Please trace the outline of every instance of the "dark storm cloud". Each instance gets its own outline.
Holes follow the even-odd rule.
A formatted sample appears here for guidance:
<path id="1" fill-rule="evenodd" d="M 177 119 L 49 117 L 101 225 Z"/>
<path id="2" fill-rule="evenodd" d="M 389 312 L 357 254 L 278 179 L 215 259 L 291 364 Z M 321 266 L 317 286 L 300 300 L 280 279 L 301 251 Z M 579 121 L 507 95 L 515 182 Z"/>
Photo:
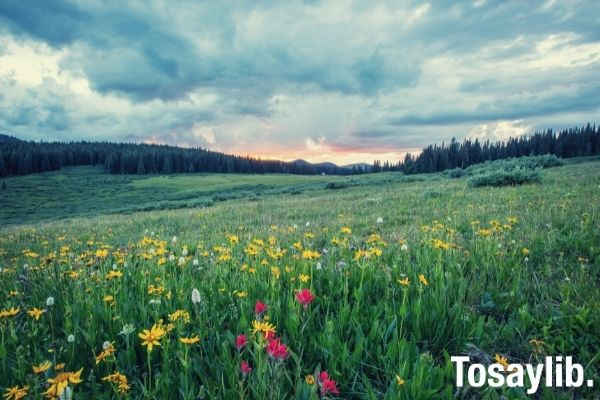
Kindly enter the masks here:
<path id="1" fill-rule="evenodd" d="M 0 123 L 59 137 L 87 136 L 101 131 L 105 137 L 170 140 L 182 143 L 204 143 L 192 131 L 199 126 L 217 128 L 219 143 L 244 143 L 244 135 L 260 135 L 278 145 L 302 146 L 307 137 L 321 137 L 333 148 L 419 146 L 466 131 L 479 124 L 507 120 L 548 118 L 566 114 L 592 116 L 598 111 L 600 58 L 600 14 L 596 0 L 553 1 L 439 0 L 428 3 L 412 1 L 301 1 L 279 2 L 270 0 L 217 2 L 199 1 L 85 1 L 49 0 L 39 1 L 5 0 L 0 3 L 0 57 L 10 52 L 8 42 L 15 41 L 24 47 L 49 46 L 49 53 L 59 53 L 57 82 L 45 81 L 32 88 L 22 66 L 36 61 L 26 54 L 20 64 L 0 75 Z M 58 75 L 63 74 L 86 82 L 93 94 L 81 95 Z M 572 58 L 569 63 L 555 61 Z"/>

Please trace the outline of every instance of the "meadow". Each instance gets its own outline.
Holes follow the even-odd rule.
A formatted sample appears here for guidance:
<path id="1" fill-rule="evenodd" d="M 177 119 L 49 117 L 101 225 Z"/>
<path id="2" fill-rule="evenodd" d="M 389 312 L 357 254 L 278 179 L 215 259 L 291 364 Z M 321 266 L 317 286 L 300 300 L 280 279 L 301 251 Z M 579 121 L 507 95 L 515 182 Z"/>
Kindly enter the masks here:
<path id="1" fill-rule="evenodd" d="M 596 384 L 594 388 L 564 389 L 540 388 L 534 399 L 596 399 L 600 392 L 600 161 L 578 160 L 559 167 L 541 170 L 538 183 L 500 187 L 472 187 L 466 176 L 453 179 L 443 173 L 411 176 L 387 173 L 348 177 L 265 175 L 224 175 L 130 176 L 106 175 L 87 167 L 7 179 L 7 189 L 0 193 L 0 389 L 6 399 L 33 398 L 113 399 L 322 399 L 531 399 L 522 388 L 455 387 L 455 370 L 449 356 L 465 354 L 482 363 L 536 363 L 548 355 L 572 355 Z"/>

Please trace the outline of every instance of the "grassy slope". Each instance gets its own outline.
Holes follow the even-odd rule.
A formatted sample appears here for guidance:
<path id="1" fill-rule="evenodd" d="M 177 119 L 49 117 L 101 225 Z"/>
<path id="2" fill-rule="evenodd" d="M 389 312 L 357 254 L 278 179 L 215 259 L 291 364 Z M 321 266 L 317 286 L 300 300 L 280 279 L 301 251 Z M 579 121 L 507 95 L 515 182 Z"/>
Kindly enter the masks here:
<path id="1" fill-rule="evenodd" d="M 389 176 L 376 184 L 334 191 L 321 189 L 320 177 L 313 177 L 314 190 L 294 196 L 278 195 L 263 197 L 253 202 L 234 200 L 203 209 L 190 209 L 75 219 L 44 224 L 31 228 L 9 227 L 0 235 L 0 262 L 17 268 L 0 282 L 0 305 L 42 305 L 49 292 L 81 313 L 108 319 L 101 305 L 103 295 L 116 289 L 118 298 L 115 314 L 123 321 L 136 321 L 136 329 L 148 328 L 157 317 L 178 308 L 190 309 L 189 296 L 192 287 L 198 287 L 211 306 L 193 317 L 204 344 L 194 360 L 197 376 L 211 395 L 237 398 L 236 356 L 222 343 L 248 328 L 253 302 L 260 298 L 272 307 L 271 317 L 280 334 L 300 358 L 285 362 L 289 380 L 262 381 L 257 358 L 249 358 L 257 370 L 247 385 L 251 397 L 260 398 L 273 386 L 288 394 L 303 388 L 303 377 L 319 364 L 339 382 L 344 398 L 445 398 L 454 391 L 452 369 L 444 354 L 467 351 L 482 358 L 501 352 L 514 362 L 528 362 L 548 355 L 569 354 L 586 367 L 586 378 L 595 378 L 596 388 L 577 392 L 587 399 L 597 395 L 600 382 L 600 315 L 596 312 L 600 306 L 600 162 L 586 162 L 543 171 L 543 183 L 516 187 L 472 189 L 464 179 L 452 180 L 432 177 L 420 182 L 390 182 Z M 103 243 L 124 248 L 141 239 L 147 229 L 166 241 L 177 234 L 179 243 L 167 245 L 178 258 L 184 243 L 201 259 L 201 272 L 190 266 L 181 272 L 170 264 L 156 272 L 155 262 L 129 261 L 137 269 L 125 269 L 127 280 L 115 286 L 89 280 L 82 284 L 93 289 L 92 296 L 80 298 L 69 281 L 61 283 L 69 294 L 43 277 L 36 278 L 33 290 L 12 279 L 24 273 L 21 265 L 33 262 L 20 254 L 27 247 L 43 255 L 68 244 L 76 255 L 86 248 L 86 240 L 95 240 L 92 250 Z M 265 239 L 272 234 L 285 249 L 298 240 L 316 249 L 329 248 L 329 254 L 321 257 L 325 269 L 316 271 L 313 263 L 288 257 L 272 265 L 291 265 L 295 272 L 275 280 L 266 267 L 255 277 L 239 270 L 242 263 L 261 266 L 245 257 L 243 247 L 254 237 Z M 121 355 L 114 367 L 143 382 L 145 359 L 136 337 L 136 351 L 128 350 L 118 334 L 122 323 L 103 322 L 101 334 L 89 333 L 99 326 L 80 320 L 80 330 L 91 337 L 79 343 L 75 357 L 63 348 L 59 361 L 66 361 L 71 369 L 98 370 L 88 360 L 105 340 L 115 340 Z M 113 190 L 120 201 L 156 195 L 156 185 L 168 180 L 168 194 L 190 191 L 197 177 L 173 178 L 151 178 L 109 177 L 122 182 Z M 305 332 L 296 332 L 298 315 L 291 293 L 300 285 L 292 281 L 300 271 L 312 275 L 311 287 L 318 298 Z M 354 250 L 334 247 L 330 242 L 343 226 L 351 226 L 350 247 L 366 249 L 365 238 L 376 231 L 388 242 L 381 257 L 359 263 L 353 261 Z M 195 250 L 199 241 L 205 249 L 226 242 L 225 233 L 238 233 L 241 243 L 232 247 L 233 260 L 223 265 Z M 154 311 L 148 306 L 144 288 L 160 275 L 176 296 Z M 31 382 L 26 372 L 30 362 L 45 356 L 33 353 L 15 361 L 21 368 L 3 369 L 0 386 Z M 176 354 L 164 349 L 154 368 L 168 368 L 162 385 L 179 385 Z M 522 391 L 489 389 L 462 392 L 460 396 L 526 398 Z M 513 227 L 485 238 L 474 233 L 479 227 L 488 228 L 493 219 L 505 224 L 510 215 L 519 219 Z M 456 250 L 433 249 L 431 238 L 457 244 Z M 45 347 L 31 333 L 26 338 L 7 342 L 9 354 L 21 340 Z M 12 287 L 31 291 L 22 301 L 9 298 L 7 294 Z M 573 393 L 546 391 L 546 398 L 570 399 Z M 113 262 L 106 260 L 91 267 L 104 275 Z M 107 186 L 93 203 L 97 206 L 110 199 Z M 411 287 L 405 291 L 396 281 L 405 275 L 411 278 Z M 71 329 L 71 317 L 58 335 L 60 344 Z M 395 373 L 408 380 L 403 388 L 393 387 Z M 267 177 L 271 184 L 289 184 L 288 177 Z M 336 272 L 335 265 L 342 260 L 349 266 L 346 275 Z M 211 180 L 219 189 L 232 183 L 212 176 Z M 417 274 L 428 276 L 430 286 L 418 285 Z M 249 297 L 239 299 L 231 291 L 246 290 Z M 532 339 L 544 341 L 538 348 L 530 343 Z M 315 233 L 315 239 L 305 239 L 305 232 Z M 289 233 L 287 227 L 297 224 L 299 229 Z M 135 385 L 134 393 L 141 394 L 141 384 Z M 400 241 L 407 243 L 408 251 L 402 251 Z M 73 204 L 64 204 L 67 216 Z M 377 217 L 383 217 L 384 224 L 376 224 Z M 40 194 L 39 204 L 49 201 Z M 90 384 L 78 390 L 92 390 Z M 304 177 L 294 177 L 304 184 Z"/>
<path id="2" fill-rule="evenodd" d="M 18 177 L 6 178 L 7 190 L 0 191 L 0 221 L 4 224 L 30 223 L 42 220 L 54 220 L 80 216 L 91 216 L 104 214 L 204 206 L 213 204 L 219 201 L 233 199 L 256 199 L 261 196 L 286 193 L 295 194 L 303 192 L 323 189 L 330 182 L 343 182 L 354 185 L 374 185 L 387 181 L 407 180 L 423 178 L 408 178 L 395 174 L 380 174 L 352 177 L 330 176 L 306 176 L 277 174 L 263 175 L 217 174 L 193 174 L 161 176 L 113 175 L 105 174 L 100 168 L 86 167 L 64 168 L 59 171 Z"/>

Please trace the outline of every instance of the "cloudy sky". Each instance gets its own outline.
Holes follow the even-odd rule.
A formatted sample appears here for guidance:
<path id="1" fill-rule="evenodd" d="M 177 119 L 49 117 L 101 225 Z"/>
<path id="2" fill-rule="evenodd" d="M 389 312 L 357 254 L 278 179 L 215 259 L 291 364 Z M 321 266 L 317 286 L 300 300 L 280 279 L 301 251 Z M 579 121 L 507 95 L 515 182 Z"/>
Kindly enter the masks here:
<path id="1" fill-rule="evenodd" d="M 531 0 L 347 1 L 203 0 L 165 1 L 1 0 L 0 5 L 0 128 L 21 138 L 37 140 L 101 140 L 164 143 L 183 146 L 200 146 L 224 152 L 282 159 L 330 160 L 341 164 L 378 159 L 395 160 L 426 145 L 452 138 L 476 137 L 495 140 L 545 127 L 561 127 L 597 121 L 600 108 L 600 7 L 597 0 Z"/>

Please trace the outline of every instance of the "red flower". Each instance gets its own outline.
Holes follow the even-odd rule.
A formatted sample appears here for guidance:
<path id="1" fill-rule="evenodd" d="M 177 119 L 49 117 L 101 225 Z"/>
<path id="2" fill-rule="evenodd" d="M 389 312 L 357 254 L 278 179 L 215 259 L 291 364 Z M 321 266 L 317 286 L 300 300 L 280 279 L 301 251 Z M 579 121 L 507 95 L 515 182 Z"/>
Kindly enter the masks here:
<path id="1" fill-rule="evenodd" d="M 267 306 L 263 303 L 261 301 L 257 301 L 255 305 L 254 311 L 257 316 L 259 316 L 263 314 L 263 313 L 267 311 Z"/>
<path id="2" fill-rule="evenodd" d="M 321 391 L 322 395 L 326 395 L 330 393 L 335 395 L 339 394 L 339 390 L 337 388 L 336 383 L 334 380 L 330 379 L 327 372 L 326 371 L 322 371 L 319 376 L 320 385 L 321 387 Z"/>
<path id="3" fill-rule="evenodd" d="M 271 331 L 268 331 L 264 333 L 264 337 L 266 340 L 270 340 L 275 339 L 275 333 Z"/>
<path id="4" fill-rule="evenodd" d="M 240 367 L 240 369 L 243 375 L 245 376 L 249 374 L 252 370 L 252 369 L 246 361 L 242 361 Z"/>
<path id="5" fill-rule="evenodd" d="M 270 339 L 266 349 L 267 353 L 273 358 L 277 360 L 282 360 L 288 357 L 288 350 L 286 345 L 281 343 L 281 339 Z"/>
<path id="6" fill-rule="evenodd" d="M 246 336 L 247 335 L 241 334 L 236 337 L 235 345 L 237 349 L 237 350 L 241 350 L 247 343 L 247 339 Z"/>
<path id="7" fill-rule="evenodd" d="M 313 301 L 315 297 L 311 292 L 309 289 L 303 289 L 297 293 L 296 296 L 297 301 L 301 304 L 304 305 L 305 308 Z"/>

